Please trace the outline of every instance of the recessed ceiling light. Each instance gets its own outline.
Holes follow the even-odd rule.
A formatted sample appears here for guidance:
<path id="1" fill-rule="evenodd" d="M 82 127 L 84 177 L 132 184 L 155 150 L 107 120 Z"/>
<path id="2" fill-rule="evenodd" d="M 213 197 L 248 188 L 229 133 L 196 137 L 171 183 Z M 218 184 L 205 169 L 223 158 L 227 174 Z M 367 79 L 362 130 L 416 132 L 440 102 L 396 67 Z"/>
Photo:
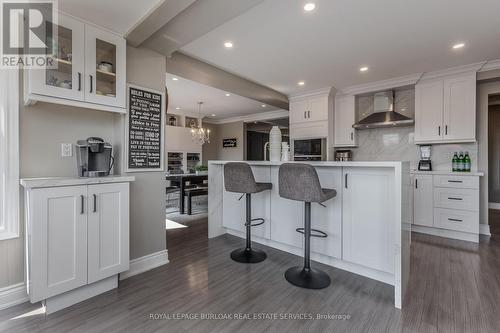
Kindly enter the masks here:
<path id="1" fill-rule="evenodd" d="M 226 93 L 225 95 L 226 97 L 230 97 L 232 95 L 230 93 Z"/>
<path id="2" fill-rule="evenodd" d="M 453 49 L 460 49 L 464 47 L 466 45 L 463 43 L 458 43 L 454 45 L 453 44 Z"/>
<path id="3" fill-rule="evenodd" d="M 361 67 L 359 70 L 362 72 L 364 72 L 368 71 L 368 67 L 364 66 L 365 67 Z"/>
<path id="4" fill-rule="evenodd" d="M 174 81 L 178 81 L 178 78 L 174 77 L 171 79 Z"/>
<path id="5" fill-rule="evenodd" d="M 303 81 L 299 81 L 297 84 L 300 86 L 304 86 L 305 84 L 305 82 Z"/>
<path id="6" fill-rule="evenodd" d="M 260 106 L 264 108 L 268 106 L 266 104 L 262 104 L 262 105 Z"/>
<path id="7" fill-rule="evenodd" d="M 180 110 L 180 107 L 177 107 L 174 109 L 179 110 Z"/>
<path id="8" fill-rule="evenodd" d="M 313 3 L 308 3 L 304 5 L 304 10 L 307 11 L 311 11 L 315 9 L 316 5 Z"/>
<path id="9" fill-rule="evenodd" d="M 224 46 L 227 48 L 231 48 L 233 47 L 233 43 L 229 41 L 228 41 L 224 43 Z"/>
<path id="10" fill-rule="evenodd" d="M 210 115 L 213 117 L 214 117 L 217 115 L 215 114 Z"/>

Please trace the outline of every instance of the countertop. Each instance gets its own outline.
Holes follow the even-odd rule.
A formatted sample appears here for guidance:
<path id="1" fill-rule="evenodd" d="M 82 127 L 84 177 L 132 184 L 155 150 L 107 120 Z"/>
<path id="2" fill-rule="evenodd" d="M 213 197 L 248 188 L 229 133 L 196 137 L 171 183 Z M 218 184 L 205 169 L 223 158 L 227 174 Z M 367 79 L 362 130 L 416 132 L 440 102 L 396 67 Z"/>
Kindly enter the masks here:
<path id="1" fill-rule="evenodd" d="M 422 174 L 439 175 L 460 176 L 484 176 L 484 173 L 479 171 L 463 172 L 453 172 L 449 170 L 437 170 L 429 171 L 411 170 L 410 173 L 415 174 Z"/>
<path id="2" fill-rule="evenodd" d="M 269 161 L 227 161 L 213 160 L 208 162 L 208 164 L 221 165 L 231 162 L 242 162 L 247 163 L 251 165 L 272 166 L 278 166 L 284 163 L 305 163 L 313 166 L 322 167 L 399 167 L 410 162 L 400 161 L 335 161 L 296 161 L 298 162 L 290 161 L 277 161 L 273 162 Z"/>
<path id="3" fill-rule="evenodd" d="M 130 182 L 135 181 L 135 177 L 131 176 L 111 175 L 112 176 L 100 177 L 57 177 L 35 178 L 24 178 L 20 179 L 20 184 L 25 188 L 34 188 L 57 187 L 66 186 L 98 184 L 111 183 Z"/>

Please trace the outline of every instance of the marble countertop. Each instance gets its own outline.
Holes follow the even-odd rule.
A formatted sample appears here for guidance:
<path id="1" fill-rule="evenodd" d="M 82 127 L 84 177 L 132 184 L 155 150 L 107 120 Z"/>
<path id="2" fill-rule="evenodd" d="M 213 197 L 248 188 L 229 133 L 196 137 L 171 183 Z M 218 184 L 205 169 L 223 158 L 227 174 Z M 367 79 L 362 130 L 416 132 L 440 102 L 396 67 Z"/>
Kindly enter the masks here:
<path id="1" fill-rule="evenodd" d="M 453 172 L 450 170 L 437 170 L 429 171 L 411 170 L 410 173 L 415 174 L 423 174 L 440 175 L 461 176 L 484 176 L 484 172 L 477 171 L 465 172 Z"/>
<path id="2" fill-rule="evenodd" d="M 296 161 L 298 162 L 290 161 L 278 161 L 274 162 L 268 161 L 229 161 L 213 160 L 208 162 L 208 164 L 221 165 L 225 164 L 229 162 L 243 162 L 247 163 L 251 165 L 272 166 L 278 166 L 284 163 L 305 163 L 313 166 L 322 167 L 399 167 L 408 162 L 402 161 L 341 161 Z"/>
<path id="3" fill-rule="evenodd" d="M 24 178 L 20 179 L 20 184 L 25 188 L 34 188 L 57 187 L 66 186 L 83 185 L 100 184 L 109 183 L 130 182 L 135 181 L 135 176 L 130 176 L 110 175 L 112 176 L 100 177 L 57 177 L 35 178 Z"/>

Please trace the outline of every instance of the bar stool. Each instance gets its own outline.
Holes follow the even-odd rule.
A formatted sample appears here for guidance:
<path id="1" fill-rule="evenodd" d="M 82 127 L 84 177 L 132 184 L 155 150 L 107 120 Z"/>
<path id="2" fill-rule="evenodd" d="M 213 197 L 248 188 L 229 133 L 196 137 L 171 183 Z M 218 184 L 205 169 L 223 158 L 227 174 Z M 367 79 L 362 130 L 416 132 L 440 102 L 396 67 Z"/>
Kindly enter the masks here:
<path id="1" fill-rule="evenodd" d="M 235 261 L 242 263 L 257 263 L 265 260 L 267 256 L 266 253 L 260 250 L 253 249 L 251 246 L 251 227 L 262 225 L 266 221 L 262 218 L 251 218 L 251 193 L 258 193 L 273 188 L 271 183 L 256 183 L 251 167 L 247 163 L 237 162 L 229 162 L 224 165 L 224 182 L 226 191 L 230 192 L 241 193 L 242 195 L 239 200 L 246 194 L 246 220 L 245 224 L 246 230 L 246 247 L 235 250 L 231 253 L 231 258 Z M 255 221 L 260 221 L 257 223 L 251 224 Z"/>
<path id="2" fill-rule="evenodd" d="M 292 284 L 303 288 L 312 289 L 321 289 L 330 286 L 330 277 L 324 272 L 316 269 L 312 269 L 310 263 L 310 237 L 327 237 L 327 233 L 311 228 L 311 203 L 315 202 L 320 204 L 336 196 L 336 191 L 332 189 L 322 189 L 317 172 L 311 165 L 300 163 L 285 163 L 280 166 L 279 171 L 279 196 L 287 199 L 305 202 L 304 228 L 296 228 L 297 232 L 304 234 L 305 241 L 304 252 L 304 267 L 297 266 L 290 268 L 285 272 L 285 279 Z"/>

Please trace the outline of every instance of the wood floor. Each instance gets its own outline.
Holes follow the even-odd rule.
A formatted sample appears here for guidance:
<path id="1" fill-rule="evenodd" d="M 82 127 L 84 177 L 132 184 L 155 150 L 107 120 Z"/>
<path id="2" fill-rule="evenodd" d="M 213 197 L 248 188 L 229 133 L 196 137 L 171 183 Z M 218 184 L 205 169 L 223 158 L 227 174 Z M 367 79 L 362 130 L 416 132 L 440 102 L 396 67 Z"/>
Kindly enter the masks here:
<path id="1" fill-rule="evenodd" d="M 324 265 L 314 264 L 328 272 L 332 279 L 331 287 L 323 290 L 306 290 L 294 287 L 284 280 L 283 273 L 288 267 L 301 263 L 301 258 L 276 250 L 255 245 L 268 251 L 268 259 L 261 264 L 243 265 L 229 260 L 229 251 L 244 244 L 240 239 L 227 235 L 208 241 L 192 233 L 188 236 L 179 232 L 177 236 L 181 237 L 176 245 L 175 235 L 169 246 L 171 260 L 169 264 L 121 282 L 119 288 L 51 315 L 36 314 L 29 316 L 30 312 L 40 307 L 27 303 L 0 312 L 0 332 L 221 332 L 460 332 L 500 332 L 500 239 L 495 236 L 490 239 L 482 239 L 480 245 L 419 234 L 413 234 L 411 280 L 403 311 L 393 308 L 393 288 L 388 285 Z M 202 314 L 231 315 L 236 313 L 252 315 L 262 313 L 277 317 L 321 314 L 328 315 L 348 315 L 349 319 L 326 319 L 322 320 L 298 319 L 232 319 L 228 320 L 171 319 L 161 317 L 188 314 L 198 317 Z M 199 220 L 198 226 L 202 233 L 207 220 Z M 150 315 L 157 315 L 161 319 L 151 320 Z M 12 319 L 24 314 L 28 317 Z"/>

